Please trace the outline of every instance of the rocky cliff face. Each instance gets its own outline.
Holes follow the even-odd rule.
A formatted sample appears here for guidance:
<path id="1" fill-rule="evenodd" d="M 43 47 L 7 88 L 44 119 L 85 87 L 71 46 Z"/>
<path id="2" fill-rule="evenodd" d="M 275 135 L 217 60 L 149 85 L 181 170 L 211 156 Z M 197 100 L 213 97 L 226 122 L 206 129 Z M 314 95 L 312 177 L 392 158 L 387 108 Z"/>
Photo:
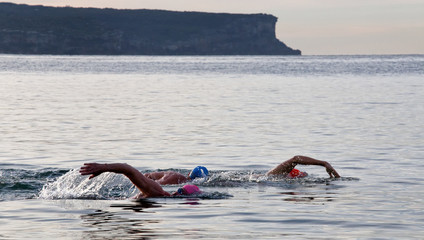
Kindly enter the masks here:
<path id="1" fill-rule="evenodd" d="M 179 12 L 155 10 L 126 10 L 83 8 L 58 8 L 0 3 L 0 53 L 39 54 L 96 54 L 113 55 L 117 54 L 136 55 L 300 55 L 301 51 L 291 49 L 277 39 L 275 33 L 276 17 L 264 14 L 225 14 L 190 12 Z"/>

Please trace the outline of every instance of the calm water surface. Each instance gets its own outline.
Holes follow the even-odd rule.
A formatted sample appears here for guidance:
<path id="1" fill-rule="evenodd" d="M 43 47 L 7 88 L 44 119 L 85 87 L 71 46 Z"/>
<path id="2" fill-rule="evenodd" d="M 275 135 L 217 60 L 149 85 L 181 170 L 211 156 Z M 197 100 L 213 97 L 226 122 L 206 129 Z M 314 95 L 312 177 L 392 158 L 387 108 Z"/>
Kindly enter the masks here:
<path id="1" fill-rule="evenodd" d="M 179 239 L 192 238 L 215 239 L 283 239 L 287 238 L 316 239 L 421 239 L 424 235 L 424 162 L 424 55 L 388 56 L 308 56 L 286 57 L 173 57 L 93 56 L 38 56 L 0 55 L 0 239 Z M 212 173 L 208 181 L 197 183 L 205 193 L 195 198 L 159 198 L 136 202 L 129 199 L 138 193 L 124 177 L 112 174 L 104 174 L 92 180 L 79 176 L 77 170 L 84 162 L 127 162 L 142 171 L 171 169 L 185 173 L 198 164 L 206 165 Z M 324 169 L 316 166 L 298 167 L 310 173 L 308 178 L 298 181 L 259 176 L 284 160 L 299 154 L 329 161 L 343 177 L 338 180 L 329 179 Z M 167 191 L 173 191 L 180 186 L 165 186 Z"/>

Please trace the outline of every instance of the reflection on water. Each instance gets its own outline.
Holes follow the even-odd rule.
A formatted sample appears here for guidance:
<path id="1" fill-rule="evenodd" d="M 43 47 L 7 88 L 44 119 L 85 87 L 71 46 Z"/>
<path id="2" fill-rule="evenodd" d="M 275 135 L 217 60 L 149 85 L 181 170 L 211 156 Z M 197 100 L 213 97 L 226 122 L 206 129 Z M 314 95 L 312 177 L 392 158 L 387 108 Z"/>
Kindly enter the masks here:
<path id="1" fill-rule="evenodd" d="M 199 200 L 201 199 L 193 198 L 189 198 L 187 199 L 183 202 L 180 204 L 189 205 L 199 205 L 201 204 Z"/>
<path id="2" fill-rule="evenodd" d="M 154 220 L 149 218 L 145 219 L 141 216 L 135 215 L 139 218 L 133 218 L 136 216 L 131 214 L 131 218 L 125 216 L 125 212 L 120 211 L 116 212 L 101 210 L 96 210 L 95 212 L 80 216 L 83 221 L 82 225 L 91 229 L 85 231 L 84 234 L 88 239 L 148 239 L 157 237 L 153 225 L 162 221 L 156 219 Z M 161 207 L 161 205 L 155 202 L 145 199 L 141 199 L 130 203 L 120 204 L 112 204 L 111 208 L 120 208 L 124 210 L 131 210 L 138 213 L 143 213 L 144 209 Z"/>
<path id="3" fill-rule="evenodd" d="M 161 205 L 149 199 L 144 199 L 142 198 L 132 201 L 136 204 L 112 204 L 111 207 L 115 207 L 124 209 L 125 210 L 132 210 L 136 212 L 143 212 L 143 209 L 150 208 L 156 208 L 161 207 Z"/>
<path id="4" fill-rule="evenodd" d="M 283 195 L 287 195 L 288 197 L 283 198 L 284 201 L 303 202 L 315 203 L 320 204 L 327 202 L 330 202 L 335 200 L 335 196 L 327 196 L 319 194 L 308 192 L 310 193 L 298 192 L 294 192 L 290 191 L 288 192 L 282 192 L 279 194 Z M 334 193 L 326 193 L 329 194 L 336 194 Z"/>
<path id="5" fill-rule="evenodd" d="M 83 226 L 92 228 L 91 229 L 84 231 L 84 235 L 91 239 L 145 239 L 147 235 L 148 238 L 156 236 L 153 228 L 147 226 L 157 223 L 159 222 L 156 220 L 139 220 L 124 218 L 116 215 L 110 212 L 99 210 L 94 213 L 81 216 L 83 221 Z"/>
<path id="6" fill-rule="evenodd" d="M 152 209 L 165 207 L 171 209 L 168 211 L 178 211 L 179 206 L 191 206 L 195 207 L 201 205 L 202 199 L 194 198 L 187 198 L 183 199 L 179 198 L 172 199 L 168 198 L 160 198 L 158 202 L 151 199 L 139 199 L 132 201 L 128 201 L 111 204 L 109 210 L 103 209 L 98 209 L 90 213 L 81 215 L 82 222 L 82 226 L 86 228 L 83 235 L 90 239 L 154 239 L 175 236 L 179 234 L 190 234 L 181 232 L 177 229 L 181 228 L 178 223 L 183 221 L 177 219 L 177 223 L 173 223 L 171 228 L 164 230 L 162 225 L 167 224 L 162 218 L 169 220 L 174 217 L 169 215 L 163 217 L 160 212 L 150 211 Z M 161 202 L 167 200 L 171 200 L 171 203 Z"/>

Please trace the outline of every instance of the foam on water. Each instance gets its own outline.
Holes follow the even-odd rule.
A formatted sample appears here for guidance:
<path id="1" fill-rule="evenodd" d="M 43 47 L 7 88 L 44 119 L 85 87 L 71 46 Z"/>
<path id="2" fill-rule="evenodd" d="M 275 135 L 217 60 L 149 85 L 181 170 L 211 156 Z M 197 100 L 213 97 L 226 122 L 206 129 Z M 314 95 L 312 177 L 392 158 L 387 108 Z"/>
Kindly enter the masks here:
<path id="1" fill-rule="evenodd" d="M 129 180 L 122 175 L 111 173 L 104 173 L 90 180 L 87 176 L 80 176 L 78 169 L 73 169 L 68 172 L 54 181 L 46 183 L 42 188 L 38 196 L 40 199 L 125 199 L 135 197 L 139 192 Z M 232 196 L 225 193 L 213 192 L 204 192 L 195 196 L 195 197 L 217 199 L 226 198 Z M 197 185 L 202 185 L 207 179 L 200 179 L 194 182 Z M 176 198 L 185 197 L 187 196 L 177 196 Z M 167 188 L 171 189 L 172 188 L 176 188 L 172 186 Z"/>
<path id="2" fill-rule="evenodd" d="M 48 168 L 49 169 L 32 170 L 14 169 L 0 169 L 0 200 L 29 199 L 35 198 L 51 200 L 54 199 L 97 199 L 112 200 L 134 198 L 140 191 L 123 175 L 111 173 L 104 173 L 92 179 L 87 176 L 81 176 L 78 169 L 64 170 Z M 233 196 L 221 189 L 242 187 L 243 188 L 253 188 L 259 184 L 271 186 L 286 187 L 295 184 L 324 184 L 334 181 L 351 181 L 359 179 L 345 177 L 338 179 L 320 178 L 313 175 L 303 179 L 287 179 L 283 177 L 269 176 L 264 175 L 265 172 L 255 172 L 246 170 L 242 171 L 219 171 L 212 171 L 208 178 L 198 178 L 191 182 L 201 188 L 202 192 L 193 197 L 205 199 L 225 199 Z M 184 184 L 163 186 L 167 192 L 173 192 Z M 184 173 L 188 171 L 183 169 L 172 169 L 172 170 Z M 184 198 L 188 196 L 173 196 L 176 198 Z"/>
<path id="3" fill-rule="evenodd" d="M 78 169 L 73 169 L 68 172 L 54 181 L 49 182 L 44 185 L 39 193 L 38 197 L 42 199 L 125 199 L 135 197 L 138 193 L 138 191 L 127 178 L 122 175 L 111 173 L 104 173 L 92 179 L 80 175 Z M 219 171 L 214 173 L 208 178 L 195 180 L 193 183 L 208 190 L 194 196 L 206 199 L 219 199 L 231 197 L 231 194 L 219 191 L 210 190 L 223 187 L 225 188 L 240 187 L 249 188 L 255 186 L 259 183 L 271 186 L 284 186 L 292 184 L 324 184 L 337 179 L 308 177 L 303 179 L 287 179 L 282 177 L 266 176 L 264 174 L 254 173 L 250 171 Z M 172 192 L 176 186 L 166 186 L 166 190 Z M 176 198 L 184 198 L 188 196 L 178 196 Z M 346 180 L 356 180 L 347 178 L 342 178 Z"/>
<path id="4" fill-rule="evenodd" d="M 128 179 L 120 175 L 109 173 L 105 173 L 98 176 L 96 178 L 90 179 L 86 176 L 80 176 L 78 169 L 73 169 L 57 179 L 56 181 L 45 184 L 39 194 L 39 198 L 46 199 L 100 199 L 123 198 L 127 198 L 135 194 L 136 190 Z"/>
<path id="5" fill-rule="evenodd" d="M 139 192 L 129 180 L 125 177 L 123 175 L 111 173 L 104 173 L 90 180 L 87 176 L 80 176 L 78 169 L 73 169 L 68 172 L 54 181 L 49 182 L 44 185 L 38 195 L 39 199 L 125 199 L 135 197 Z M 230 194 L 217 191 L 204 191 L 200 194 L 195 195 L 195 197 L 206 199 L 221 199 L 231 197 Z M 219 175 L 215 178 L 215 177 L 208 179 L 197 179 L 191 183 L 201 186 L 210 186 L 214 187 L 220 185 L 220 181 L 216 179 L 220 179 Z M 232 186 L 232 182 L 234 179 L 231 174 L 225 181 L 226 182 L 225 186 Z M 170 193 L 178 187 L 170 185 L 165 187 Z M 188 196 L 173 196 L 176 198 L 184 198 Z"/>

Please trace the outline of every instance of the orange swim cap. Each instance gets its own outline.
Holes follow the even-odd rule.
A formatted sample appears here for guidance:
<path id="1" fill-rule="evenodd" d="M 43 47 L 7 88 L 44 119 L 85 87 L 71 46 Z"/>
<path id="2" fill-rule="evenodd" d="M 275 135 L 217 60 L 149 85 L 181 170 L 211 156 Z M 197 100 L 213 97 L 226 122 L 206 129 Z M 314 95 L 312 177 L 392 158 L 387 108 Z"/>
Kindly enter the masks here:
<path id="1" fill-rule="evenodd" d="M 286 176 L 290 178 L 305 177 L 308 175 L 306 172 L 302 172 L 297 169 L 294 169 Z"/>

